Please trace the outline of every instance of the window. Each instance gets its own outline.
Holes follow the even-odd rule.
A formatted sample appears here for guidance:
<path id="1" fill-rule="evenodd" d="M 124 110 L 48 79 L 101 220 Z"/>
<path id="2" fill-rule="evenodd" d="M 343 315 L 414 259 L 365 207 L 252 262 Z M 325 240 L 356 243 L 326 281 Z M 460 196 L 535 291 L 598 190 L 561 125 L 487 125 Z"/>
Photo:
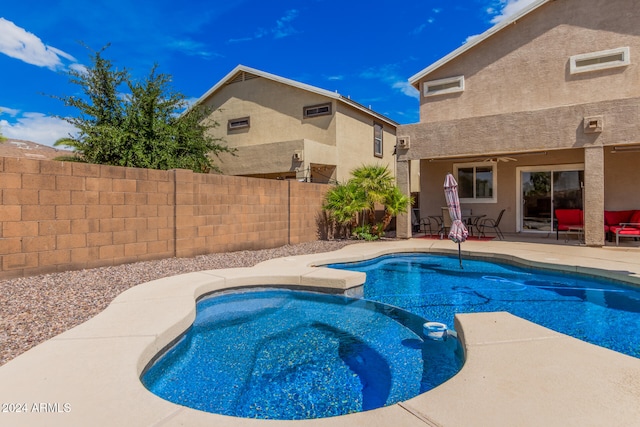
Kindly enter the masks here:
<path id="1" fill-rule="evenodd" d="M 497 201 L 496 176 L 496 163 L 488 162 L 482 162 L 478 163 L 460 164 L 454 166 L 454 172 L 457 177 L 459 198 L 461 203 L 494 203 Z"/>
<path id="2" fill-rule="evenodd" d="M 383 157 L 383 125 L 374 122 L 374 157 Z"/>
<path id="3" fill-rule="evenodd" d="M 316 105 L 304 107 L 303 114 L 305 118 L 331 114 L 331 103 L 324 104 Z"/>
<path id="4" fill-rule="evenodd" d="M 630 55 L 629 46 L 620 48 L 602 51 L 570 56 L 570 73 L 574 74 L 599 70 L 630 65 Z"/>
<path id="5" fill-rule="evenodd" d="M 425 97 L 445 94 L 460 92 L 464 91 L 464 76 L 453 77 L 425 82 L 423 84 L 423 94 Z"/>
<path id="6" fill-rule="evenodd" d="M 244 117 L 242 118 L 232 119 L 228 121 L 228 130 L 234 130 L 239 129 L 246 128 L 250 127 L 250 118 L 248 117 Z"/>

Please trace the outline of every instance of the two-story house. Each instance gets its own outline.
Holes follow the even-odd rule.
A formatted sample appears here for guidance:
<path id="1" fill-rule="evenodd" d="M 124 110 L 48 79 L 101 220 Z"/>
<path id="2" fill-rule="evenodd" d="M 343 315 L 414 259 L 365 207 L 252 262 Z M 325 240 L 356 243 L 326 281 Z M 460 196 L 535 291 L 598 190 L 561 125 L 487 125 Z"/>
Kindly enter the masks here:
<path id="1" fill-rule="evenodd" d="M 235 156 L 222 154 L 218 164 L 224 174 L 276 179 L 295 179 L 302 181 L 321 183 L 348 181 L 352 170 L 365 164 L 386 165 L 395 175 L 395 164 L 396 122 L 338 93 L 326 90 L 244 66 L 240 64 L 217 83 L 196 102 L 212 109 L 210 117 L 220 125 L 212 131 L 212 136 L 224 139 L 229 147 L 237 149 Z"/>
<path id="2" fill-rule="evenodd" d="M 452 172 L 458 181 L 462 207 L 494 218 L 505 208 L 501 229 L 508 233 L 553 233 L 555 209 L 564 208 L 584 209 L 585 244 L 592 246 L 604 245 L 603 210 L 639 209 L 640 153 L 640 8 L 635 0 L 537 0 L 516 15 L 490 29 L 411 77 L 409 82 L 420 91 L 420 123 L 398 127 L 398 137 L 406 148 L 398 151 L 398 181 L 406 183 L 410 180 L 409 160 L 420 160 L 420 198 L 421 216 L 439 214 L 444 203 L 443 182 L 447 172 Z M 399 227 L 399 235 L 410 236 L 410 230 L 405 217 Z"/>

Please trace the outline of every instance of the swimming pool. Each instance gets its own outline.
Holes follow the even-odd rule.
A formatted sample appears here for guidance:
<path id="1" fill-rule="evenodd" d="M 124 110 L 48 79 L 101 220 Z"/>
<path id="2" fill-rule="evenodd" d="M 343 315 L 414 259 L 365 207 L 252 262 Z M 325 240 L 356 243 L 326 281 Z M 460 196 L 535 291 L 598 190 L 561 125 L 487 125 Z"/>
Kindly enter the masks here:
<path id="1" fill-rule="evenodd" d="M 425 339 L 422 332 L 425 319 L 400 309 L 365 300 L 316 293 L 278 289 L 263 289 L 214 295 L 198 301 L 196 318 L 192 326 L 173 347 L 157 360 L 140 378 L 145 386 L 156 395 L 175 403 L 209 412 L 240 417 L 287 420 L 327 417 L 378 408 L 406 400 L 432 388 L 451 378 L 462 366 L 462 349 L 456 337 L 440 341 Z"/>
<path id="2" fill-rule="evenodd" d="M 396 254 L 361 262 L 329 265 L 329 267 L 365 272 L 368 276 L 364 288 L 364 298 L 400 307 L 428 319 L 445 323 L 453 328 L 454 314 L 459 313 L 505 311 L 567 335 L 635 357 L 640 358 L 640 288 L 629 286 L 614 282 L 579 275 L 535 269 L 529 269 L 507 264 L 468 259 L 463 260 L 464 269 L 460 269 L 458 257 L 427 254 Z"/>

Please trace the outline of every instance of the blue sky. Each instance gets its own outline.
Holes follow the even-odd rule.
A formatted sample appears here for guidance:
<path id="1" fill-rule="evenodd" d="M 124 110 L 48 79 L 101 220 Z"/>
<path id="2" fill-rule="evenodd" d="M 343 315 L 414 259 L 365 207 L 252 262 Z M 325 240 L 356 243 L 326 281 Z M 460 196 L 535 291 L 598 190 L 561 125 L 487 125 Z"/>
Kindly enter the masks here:
<path id="1" fill-rule="evenodd" d="M 135 79 L 145 77 L 156 63 L 160 72 L 172 75 L 174 89 L 196 100 L 235 67 L 240 64 L 342 94 L 402 124 L 419 122 L 418 92 L 408 85 L 408 78 L 528 4 L 534 0 L 350 0 L 265 1 L 249 0 L 202 1 L 135 0 L 53 1 L 32 0 L 20 2 L 5 2 L 0 10 L 0 130 L 6 137 L 33 141 L 47 145 L 75 131 L 69 124 L 55 116 L 76 116 L 77 111 L 50 97 L 76 94 L 78 87 L 69 83 L 65 72 L 89 63 L 87 46 L 95 51 L 110 43 L 104 55 L 119 67 L 126 67 Z"/>

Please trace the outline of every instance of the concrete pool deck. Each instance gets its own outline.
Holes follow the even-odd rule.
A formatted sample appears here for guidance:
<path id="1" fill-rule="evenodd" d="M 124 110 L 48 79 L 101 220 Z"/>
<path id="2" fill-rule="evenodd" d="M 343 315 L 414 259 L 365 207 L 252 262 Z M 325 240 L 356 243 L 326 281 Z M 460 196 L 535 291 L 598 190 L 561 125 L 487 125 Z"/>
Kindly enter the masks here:
<path id="1" fill-rule="evenodd" d="M 338 292 L 362 283 L 364 274 L 311 266 L 334 262 L 362 260 L 394 252 L 412 252 L 457 253 L 457 245 L 445 240 L 412 239 L 404 241 L 381 242 L 351 245 L 335 252 L 275 259 L 248 268 L 202 271 L 158 280 L 139 285 L 119 295 L 106 310 L 88 321 L 37 346 L 0 367 L 0 425 L 15 426 L 173 426 L 318 426 L 443 426 L 640 426 L 640 360 L 583 342 L 505 313 L 464 314 L 456 316 L 456 328 L 466 350 L 466 362 L 460 373 L 439 387 L 405 402 L 376 410 L 339 417 L 300 421 L 266 421 L 234 418 L 202 412 L 170 403 L 148 392 L 138 380 L 142 370 L 153 357 L 191 324 L 195 314 L 195 299 L 204 294 L 231 288 L 264 285 L 321 288 Z M 640 285 L 640 248 L 595 248 L 498 241 L 485 242 L 469 241 L 463 244 L 463 254 L 518 262 L 527 265 L 553 268 L 624 279 Z"/>

